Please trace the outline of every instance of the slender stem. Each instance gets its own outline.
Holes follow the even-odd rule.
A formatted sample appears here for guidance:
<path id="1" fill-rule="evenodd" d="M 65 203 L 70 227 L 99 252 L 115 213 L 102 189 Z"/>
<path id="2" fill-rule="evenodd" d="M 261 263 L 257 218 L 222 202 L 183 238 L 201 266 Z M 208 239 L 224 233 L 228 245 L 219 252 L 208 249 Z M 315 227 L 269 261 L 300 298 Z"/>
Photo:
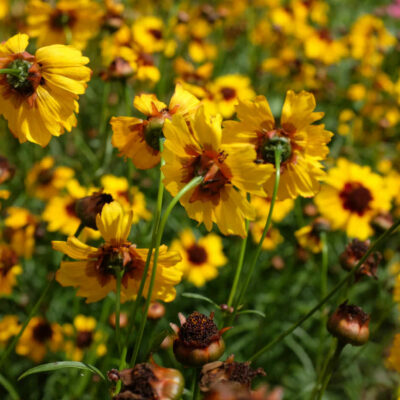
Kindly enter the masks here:
<path id="1" fill-rule="evenodd" d="M 242 271 L 244 258 L 247 244 L 247 240 L 249 227 L 249 220 L 246 219 L 245 223 L 246 237 L 242 239 L 238 262 L 235 273 L 234 279 L 228 300 L 227 304 L 229 308 L 230 307 L 232 306 L 233 300 L 236 294 L 236 292 L 240 277 Z"/>
<path id="2" fill-rule="evenodd" d="M 373 243 L 368 250 L 353 269 L 347 273 L 347 274 L 325 297 L 315 306 L 307 313 L 296 322 L 288 329 L 276 337 L 252 356 L 249 359 L 249 361 L 253 361 L 276 344 L 283 340 L 287 336 L 293 332 L 296 328 L 302 324 L 316 312 L 348 282 L 352 280 L 354 276 L 361 266 L 375 249 L 389 236 L 398 228 L 400 224 L 400 220 L 398 220 Z"/>
<path id="3" fill-rule="evenodd" d="M 252 260 L 243 285 L 238 299 L 235 305 L 231 320 L 233 321 L 237 312 L 238 307 L 242 302 L 243 300 L 249 285 L 259 258 L 264 240 L 271 226 L 272 220 L 273 211 L 277 195 L 279 185 L 280 177 L 281 150 L 279 147 L 275 151 L 275 182 L 269 211 L 264 229 L 256 250 Z"/>
<path id="4" fill-rule="evenodd" d="M 340 341 L 338 341 L 336 347 L 335 352 L 330 360 L 326 369 L 324 372 L 324 375 L 321 380 L 322 384 L 318 394 L 317 400 L 321 400 L 324 393 L 334 372 L 335 372 L 339 363 L 339 359 L 342 351 L 346 344 Z"/>
<path id="5" fill-rule="evenodd" d="M 145 305 L 141 322 L 131 361 L 131 365 L 135 365 L 136 360 L 143 336 L 145 326 L 147 319 L 147 315 L 150 304 L 153 289 L 155 281 L 160 244 L 167 220 L 172 210 L 181 198 L 188 192 L 193 189 L 200 184 L 203 180 L 203 176 L 197 176 L 191 180 L 188 184 L 183 187 L 179 192 L 171 201 L 162 217 L 159 228 L 157 231 L 157 235 L 155 245 L 155 251 L 148 292 L 147 292 Z"/>
<path id="6" fill-rule="evenodd" d="M 116 296 L 115 317 L 115 325 L 116 339 L 119 352 L 121 352 L 121 343 L 120 322 L 120 304 L 121 284 L 122 276 L 123 272 L 119 266 L 115 266 L 117 267 L 114 267 L 116 276 Z"/>
<path id="7" fill-rule="evenodd" d="M 126 116 L 130 116 L 131 114 L 132 106 L 131 95 L 129 86 L 126 82 L 124 83 L 123 84 L 124 97 L 125 105 L 125 112 Z"/>
<path id="8" fill-rule="evenodd" d="M 193 368 L 193 374 L 191 392 L 192 390 L 192 400 L 196 400 L 198 395 L 199 387 L 198 381 L 199 375 L 199 373 L 198 368 Z"/>
<path id="9" fill-rule="evenodd" d="M 55 275 L 53 277 L 47 284 L 41 295 L 31 310 L 27 317 L 18 334 L 14 337 L 12 341 L 7 347 L 3 353 L 0 359 L 0 369 L 4 363 L 9 355 L 16 345 L 19 339 L 22 335 L 33 316 L 36 314 L 38 309 L 45 298 L 51 286 L 54 281 Z"/>
<path id="10" fill-rule="evenodd" d="M 0 74 L 7 74 L 12 75 L 18 77 L 20 73 L 21 72 L 17 69 L 7 68 L 3 69 L 0 69 Z"/>

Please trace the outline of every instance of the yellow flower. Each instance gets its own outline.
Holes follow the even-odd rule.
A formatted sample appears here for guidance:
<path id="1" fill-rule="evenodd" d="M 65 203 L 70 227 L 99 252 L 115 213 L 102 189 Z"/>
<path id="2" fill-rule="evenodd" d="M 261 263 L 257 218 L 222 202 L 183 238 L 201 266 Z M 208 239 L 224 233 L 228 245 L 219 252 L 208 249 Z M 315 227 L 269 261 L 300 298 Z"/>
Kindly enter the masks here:
<path id="1" fill-rule="evenodd" d="M 162 19 L 157 17 L 151 16 L 145 16 L 137 19 L 133 24 L 132 28 L 134 41 L 144 50 L 148 53 L 160 52 L 164 49 L 165 43 L 163 39 L 163 23 Z"/>
<path id="2" fill-rule="evenodd" d="M 386 360 L 386 364 L 388 368 L 395 370 L 400 373 L 400 334 L 396 334 L 393 341 L 388 358 Z"/>
<path id="3" fill-rule="evenodd" d="M 146 202 L 145 197 L 142 192 L 140 192 L 138 188 L 133 186 L 129 187 L 128 180 L 124 177 L 118 177 L 111 175 L 106 175 L 101 178 L 101 185 L 105 193 L 111 194 L 114 200 L 118 201 L 126 212 L 132 209 L 133 215 L 132 223 L 137 223 L 140 219 L 151 220 L 151 213 L 146 208 Z"/>
<path id="4" fill-rule="evenodd" d="M 69 180 L 74 176 L 74 172 L 71 168 L 62 166 L 58 167 L 54 167 L 55 162 L 54 158 L 50 156 L 46 156 L 41 160 L 33 165 L 27 175 L 25 182 L 26 187 L 29 194 L 42 200 L 47 200 L 59 194 L 61 190 L 65 187 Z"/>
<path id="5" fill-rule="evenodd" d="M 5 244 L 0 244 L 0 296 L 5 295 L 10 295 L 14 286 L 17 284 L 16 276 L 22 273 L 22 269 L 18 263 L 18 257 L 14 250 L 9 246 Z"/>
<path id="6" fill-rule="evenodd" d="M 5 224 L 6 228 L 4 232 L 4 236 L 7 242 L 9 242 L 11 246 L 18 256 L 23 257 L 28 259 L 31 258 L 35 247 L 35 234 L 39 224 L 39 219 L 35 216 L 27 209 L 18 207 L 9 207 L 7 210 L 7 216 L 5 220 Z"/>
<path id="7" fill-rule="evenodd" d="M 105 241 L 103 245 L 97 248 L 86 245 L 74 237 L 69 237 L 67 242 L 53 241 L 53 248 L 64 253 L 77 261 L 64 261 L 57 272 L 56 279 L 63 286 L 71 286 L 79 288 L 77 295 L 87 298 L 86 303 L 94 302 L 106 297 L 109 292 L 116 291 L 116 282 L 114 266 L 118 265 L 123 273 L 121 289 L 121 302 L 133 299 L 136 295 L 139 287 L 148 251 L 147 249 L 139 249 L 127 240 L 130 232 L 133 216 L 131 211 L 126 214 L 120 204 L 116 201 L 104 205 L 101 214 L 96 217 L 97 227 Z M 180 260 L 179 253 L 168 251 L 167 246 L 161 246 L 159 252 L 158 265 L 152 297 L 152 301 L 158 299 L 168 302 L 174 300 L 176 293 L 174 286 L 179 283 L 182 274 L 175 266 Z M 144 291 L 145 296 L 148 291 L 149 279 L 147 279 Z"/>
<path id="8" fill-rule="evenodd" d="M 65 340 L 64 348 L 68 359 L 72 359 L 74 361 L 82 361 L 86 351 L 90 349 L 94 349 L 98 358 L 106 354 L 107 350 L 105 343 L 106 336 L 101 332 L 96 330 L 97 323 L 94 317 L 86 317 L 86 316 L 79 314 L 74 318 L 73 325 L 69 324 L 64 324 L 63 329 Z"/>
<path id="9" fill-rule="evenodd" d="M 391 194 L 386 189 L 383 178 L 372 172 L 370 168 L 366 166 L 360 166 L 342 158 L 337 161 L 337 166 L 331 169 L 324 180 L 324 184 L 320 193 L 316 196 L 315 200 L 320 212 L 331 224 L 333 229 L 340 229 L 346 231 L 348 236 L 364 240 L 373 234 L 373 230 L 370 225 L 372 218 L 381 211 L 390 211 Z"/>
<path id="10" fill-rule="evenodd" d="M 274 250 L 279 244 L 283 242 L 284 238 L 280 234 L 278 229 L 272 227 L 268 231 L 262 244 L 262 250 Z M 264 228 L 265 228 L 266 220 L 258 220 L 250 224 L 250 230 L 252 234 L 253 242 L 258 244 L 261 239 Z"/>
<path id="11" fill-rule="evenodd" d="M 86 47 L 88 40 L 97 35 L 103 15 L 103 12 L 99 4 L 94 1 L 88 0 L 60 0 L 53 6 L 47 2 L 40 0 L 30 0 L 27 7 L 28 34 L 33 37 L 37 37 L 37 43 L 39 47 L 55 44 L 70 44 L 81 51 Z"/>
<path id="12" fill-rule="evenodd" d="M 290 212 L 294 207 L 294 199 L 287 199 L 282 201 L 276 201 L 274 207 L 272 215 L 272 220 L 275 222 L 279 222 L 283 220 Z M 263 219 L 265 224 L 269 212 L 271 201 L 269 198 L 264 198 L 257 196 L 251 196 L 251 202 L 252 206 L 256 209 L 257 218 Z"/>
<path id="13" fill-rule="evenodd" d="M 235 234 L 245 237 L 246 233 L 244 222 L 245 218 L 254 219 L 255 214 L 254 210 L 246 199 L 246 192 L 261 195 L 265 194 L 261 186 L 272 173 L 273 169 L 271 165 L 256 166 L 254 162 L 255 152 L 252 146 L 240 144 L 226 145 L 223 141 L 220 116 L 212 118 L 205 113 L 204 107 L 200 107 L 196 113 L 193 121 L 189 128 L 187 123 L 181 115 L 175 115 L 171 121 L 166 121 L 164 128 L 166 140 L 164 144 L 164 152 L 165 164 L 162 168 L 165 177 L 164 182 L 166 188 L 173 196 L 196 176 L 203 176 L 204 180 L 201 184 L 184 195 L 180 201 L 185 208 L 189 217 L 205 224 L 207 230 L 211 230 L 213 222 L 217 224 L 223 234 Z"/>
<path id="14" fill-rule="evenodd" d="M 178 114 L 188 118 L 192 115 L 199 105 L 199 101 L 193 95 L 186 91 L 178 84 L 168 106 L 164 103 L 158 100 L 155 95 L 145 94 L 135 97 L 134 102 L 134 107 L 147 116 L 146 120 L 133 117 L 112 117 L 111 122 L 113 131 L 112 144 L 120 150 L 120 155 L 130 158 L 136 167 L 140 169 L 147 169 L 152 168 L 160 162 L 161 157 L 159 149 L 159 139 L 161 136 L 165 120 L 171 119 L 172 115 Z"/>
<path id="15" fill-rule="evenodd" d="M 70 131 L 77 122 L 74 112 L 78 112 L 78 95 L 84 93 L 92 71 L 85 66 L 89 61 L 88 57 L 83 57 L 80 51 L 71 46 L 55 45 L 39 48 L 33 56 L 25 51 L 28 45 L 28 36 L 24 34 L 17 34 L 4 43 L 0 45 L 0 68 L 18 70 L 17 77 L 13 74 L 0 74 L 0 112 L 8 121 L 9 128 L 20 142 L 30 141 L 44 147 L 48 144 L 52 136 L 60 136 L 65 130 Z"/>
<path id="16" fill-rule="evenodd" d="M 0 346 L 4 348 L 5 345 L 11 337 L 17 335 L 21 329 L 21 325 L 19 324 L 18 317 L 13 315 L 4 315 L 0 321 Z"/>
<path id="17" fill-rule="evenodd" d="M 0 20 L 4 19 L 8 14 L 9 10 L 9 0 L 0 0 Z"/>
<path id="18" fill-rule="evenodd" d="M 329 230 L 330 225 L 327 221 L 321 218 L 318 218 L 310 224 L 303 227 L 295 231 L 295 236 L 300 246 L 316 254 L 322 252 L 323 243 L 321 239 L 321 233 L 325 231 Z"/>
<path id="19" fill-rule="evenodd" d="M 212 233 L 197 240 L 191 229 L 185 229 L 179 236 L 179 240 L 172 241 L 171 249 L 179 252 L 182 257 L 182 261 L 177 265 L 183 272 L 185 278 L 196 286 L 201 287 L 208 281 L 217 277 L 218 273 L 218 268 L 226 264 L 227 260 L 223 253 L 222 240 L 218 235 Z"/>
<path id="20" fill-rule="evenodd" d="M 45 319 L 41 317 L 33 317 L 20 338 L 16 346 L 16 353 L 22 356 L 28 357 L 37 363 L 43 360 L 49 349 L 53 352 L 60 350 L 62 345 L 63 339 L 61 326 L 56 323 L 50 323 Z"/>
<path id="21" fill-rule="evenodd" d="M 316 106 L 314 96 L 310 93 L 303 91 L 297 95 L 289 89 L 283 107 L 280 126 L 276 124 L 265 96 L 259 96 L 253 101 L 239 101 L 236 111 L 240 121 L 225 121 L 224 126 L 224 140 L 228 143 L 250 143 L 254 146 L 257 153 L 256 161 L 259 165 L 266 164 L 274 165 L 274 146 L 278 145 L 286 148 L 281 157 L 281 178 L 278 190 L 278 200 L 293 198 L 298 196 L 311 197 L 317 193 L 320 187 L 319 181 L 324 175 L 320 161 L 326 157 L 329 151 L 326 145 L 330 140 L 332 133 L 324 129 L 324 125 L 313 125 L 314 122 L 322 118 L 323 112 L 313 112 Z M 270 197 L 272 194 L 276 176 L 271 175 L 265 184 L 265 189 Z"/>

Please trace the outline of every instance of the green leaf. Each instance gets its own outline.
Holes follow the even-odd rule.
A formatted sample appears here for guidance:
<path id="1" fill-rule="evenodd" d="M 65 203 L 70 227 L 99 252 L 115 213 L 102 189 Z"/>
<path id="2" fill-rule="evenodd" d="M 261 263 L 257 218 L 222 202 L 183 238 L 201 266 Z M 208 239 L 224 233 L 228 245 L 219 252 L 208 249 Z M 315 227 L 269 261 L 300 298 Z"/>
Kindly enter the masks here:
<path id="1" fill-rule="evenodd" d="M 183 293 L 182 294 L 183 297 L 192 298 L 205 301 L 209 303 L 214 305 L 215 307 L 219 309 L 220 307 L 219 305 L 214 302 L 214 301 L 207 297 L 196 293 L 192 293 L 187 292 Z"/>
<path id="2" fill-rule="evenodd" d="M 24 372 L 18 379 L 18 381 L 30 375 L 38 373 L 53 371 L 66 368 L 72 368 L 86 370 L 96 374 L 100 376 L 104 381 L 105 378 L 101 371 L 95 367 L 91 365 L 80 362 L 70 361 L 62 361 L 58 362 L 50 363 L 40 365 L 32 368 Z"/>
<path id="3" fill-rule="evenodd" d="M 262 312 L 257 310 L 244 310 L 239 312 L 238 311 L 237 315 L 248 314 L 255 314 L 264 318 L 267 316 Z"/>
<path id="4" fill-rule="evenodd" d="M 0 374 L 0 384 L 6 389 L 10 396 L 12 400 L 19 400 L 20 398 L 16 390 L 12 385 L 4 376 Z"/>

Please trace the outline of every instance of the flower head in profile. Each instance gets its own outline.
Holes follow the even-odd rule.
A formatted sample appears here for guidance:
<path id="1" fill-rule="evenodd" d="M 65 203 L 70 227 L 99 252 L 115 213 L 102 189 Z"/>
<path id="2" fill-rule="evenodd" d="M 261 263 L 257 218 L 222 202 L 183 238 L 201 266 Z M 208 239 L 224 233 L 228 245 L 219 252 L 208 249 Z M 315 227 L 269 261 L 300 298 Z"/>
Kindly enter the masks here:
<path id="1" fill-rule="evenodd" d="M 48 2 L 40 0 L 30 0 L 27 7 L 27 11 L 28 33 L 33 37 L 37 37 L 37 43 L 39 47 L 55 44 L 64 44 L 68 43 L 81 51 L 85 48 L 89 39 L 97 35 L 102 19 L 103 12 L 100 6 L 97 2 L 89 0 L 62 0 L 58 1 L 53 5 Z"/>
<path id="2" fill-rule="evenodd" d="M 19 332 L 21 328 L 18 317 L 15 315 L 4 315 L 0 321 L 0 347 L 4 348 L 4 347 L 11 337 L 17 335 Z"/>
<path id="3" fill-rule="evenodd" d="M 147 169 L 152 168 L 159 163 L 161 158 L 159 145 L 159 141 L 163 134 L 163 129 L 165 121 L 170 119 L 174 115 L 181 115 L 187 119 L 194 113 L 199 104 L 199 100 L 191 94 L 183 89 L 181 85 L 178 84 L 168 106 L 164 103 L 158 100 L 155 95 L 147 94 L 143 94 L 134 98 L 134 107 L 147 116 L 146 120 L 133 117 L 112 117 L 111 122 L 113 131 L 112 144 L 120 150 L 120 155 L 130 158 L 136 167 L 140 169 Z"/>
<path id="4" fill-rule="evenodd" d="M 16 276 L 22 273 L 22 269 L 19 263 L 18 257 L 15 251 L 9 246 L 4 244 L 0 244 L 0 296 L 8 295 L 12 293 L 12 288 L 17 284 Z"/>
<path id="5" fill-rule="evenodd" d="M 16 353 L 22 356 L 26 356 L 36 362 L 41 362 L 49 351 L 55 352 L 61 349 L 63 342 L 62 327 L 56 323 L 51 323 L 46 319 L 42 317 L 33 317 L 29 322 L 29 323 L 19 340 L 16 346 Z"/>
<path id="6" fill-rule="evenodd" d="M 116 291 L 116 274 L 118 268 L 122 273 L 121 298 L 122 302 L 135 298 L 141 281 L 147 255 L 149 249 L 140 249 L 128 241 L 133 215 L 132 211 L 126 213 L 118 202 L 114 201 L 103 206 L 102 213 L 97 215 L 96 224 L 105 242 L 98 248 L 89 246 L 74 237 L 69 237 L 67 242 L 53 241 L 53 248 L 64 253 L 77 261 L 63 261 L 56 275 L 57 281 L 63 286 L 71 286 L 79 288 L 77 295 L 87 298 L 88 303 L 98 301 L 107 296 L 109 292 Z M 159 252 L 158 265 L 152 299 L 158 299 L 168 302 L 174 300 L 176 293 L 174 286 L 180 282 L 182 273 L 175 266 L 180 260 L 179 254 L 168 250 L 166 246 L 161 246 Z M 148 292 L 149 280 L 147 278 L 144 290 L 144 297 Z"/>
<path id="7" fill-rule="evenodd" d="M 323 242 L 321 238 L 322 233 L 329 231 L 330 227 L 329 223 L 326 219 L 322 218 L 316 218 L 312 223 L 301 228 L 295 232 L 295 236 L 298 242 L 303 248 L 308 250 L 315 254 L 322 252 Z"/>
<path id="8" fill-rule="evenodd" d="M 234 234 L 246 237 L 245 218 L 254 219 L 256 213 L 246 198 L 246 192 L 261 195 L 265 195 L 262 185 L 273 172 L 273 166 L 268 164 L 258 166 L 253 162 L 256 156 L 253 146 L 244 144 L 224 144 L 221 127 L 221 120 L 219 116 L 213 118 L 205 112 L 204 107 L 200 107 L 196 113 L 190 127 L 182 116 L 176 115 L 172 120 L 165 123 L 164 133 L 166 138 L 164 151 L 165 165 L 161 168 L 165 176 L 164 183 L 167 190 L 174 196 L 189 182 L 194 178 L 199 176 L 203 177 L 202 183 L 194 189 L 188 191 L 180 200 L 190 218 L 204 223 L 207 229 L 211 230 L 213 222 L 217 224 L 223 234 Z"/>
<path id="9" fill-rule="evenodd" d="M 48 46 L 38 49 L 34 55 L 27 52 L 28 38 L 27 34 L 17 34 L 4 43 L 0 45 L 0 69 L 10 70 L 10 72 L 0 74 L 0 112 L 8 121 L 9 128 L 14 135 L 21 143 L 27 141 L 39 144 L 43 147 L 48 144 L 52 136 L 60 136 L 65 130 L 70 131 L 76 125 L 77 121 L 74 113 L 78 111 L 78 96 L 84 93 L 91 75 L 91 70 L 85 66 L 89 61 L 88 57 L 83 57 L 80 51 L 71 46 L 57 45 Z"/>
<path id="10" fill-rule="evenodd" d="M 346 231 L 349 237 L 365 240 L 374 233 L 370 223 L 374 216 L 381 211 L 386 211 L 390 210 L 391 204 L 391 197 L 390 193 L 385 186 L 383 178 L 371 171 L 370 167 L 357 165 L 342 158 L 337 161 L 337 166 L 331 169 L 324 180 L 324 184 L 320 193 L 316 196 L 315 201 L 321 214 L 325 218 L 331 223 L 332 229 L 338 229 Z"/>
<path id="11" fill-rule="evenodd" d="M 191 229 L 186 229 L 180 233 L 179 240 L 172 241 L 171 249 L 179 252 L 182 257 L 182 261 L 178 264 L 178 268 L 182 269 L 185 278 L 196 286 L 201 287 L 208 281 L 217 277 L 218 273 L 218 268 L 226 264 L 227 260 L 223 252 L 222 241 L 218 235 L 212 233 L 197 240 Z"/>
<path id="12" fill-rule="evenodd" d="M 224 126 L 224 140 L 228 143 L 251 143 L 255 148 L 257 155 L 254 161 L 258 164 L 274 164 L 275 160 L 274 155 L 275 149 L 278 145 L 282 149 L 281 160 L 281 176 L 278 191 L 278 199 L 296 198 L 297 196 L 312 197 L 319 191 L 320 186 L 319 182 L 324 175 L 321 162 L 327 155 L 329 151 L 327 144 L 330 140 L 332 133 L 324 129 L 324 125 L 316 125 L 312 123 L 322 118 L 323 113 L 314 111 L 316 105 L 314 97 L 311 93 L 303 91 L 298 94 L 288 90 L 284 104 L 280 124 L 276 123 L 265 96 L 258 96 L 252 101 L 240 101 L 235 110 L 240 121 L 225 121 Z M 272 196 L 276 176 L 272 175 L 266 182 L 264 187 L 268 195 Z"/>

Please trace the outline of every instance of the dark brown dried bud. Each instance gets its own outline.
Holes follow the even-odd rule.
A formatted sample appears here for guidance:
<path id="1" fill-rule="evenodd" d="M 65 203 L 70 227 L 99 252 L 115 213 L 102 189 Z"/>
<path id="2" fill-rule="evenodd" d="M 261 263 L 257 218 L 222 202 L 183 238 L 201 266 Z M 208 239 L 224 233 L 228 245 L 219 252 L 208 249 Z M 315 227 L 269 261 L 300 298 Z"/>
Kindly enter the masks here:
<path id="1" fill-rule="evenodd" d="M 170 324 L 177 334 L 177 337 L 174 341 L 173 349 L 176 358 L 183 364 L 189 366 L 201 366 L 209 362 L 217 360 L 223 353 L 225 349 L 225 344 L 221 335 L 229 328 L 225 328 L 219 331 L 213 320 L 213 313 L 208 317 L 198 312 L 195 312 L 189 315 L 187 319 L 181 314 L 179 314 L 181 325 L 180 329 L 176 325 Z"/>
<path id="2" fill-rule="evenodd" d="M 0 184 L 5 182 L 13 177 L 15 173 L 15 166 L 9 163 L 8 159 L 2 156 L 0 156 Z"/>
<path id="3" fill-rule="evenodd" d="M 351 243 L 348 244 L 344 252 L 340 256 L 340 262 L 342 266 L 345 270 L 351 270 L 356 267 L 356 266 L 368 250 L 370 244 L 369 240 L 365 241 L 361 241 L 355 238 Z M 369 256 L 365 262 L 361 265 L 356 274 L 356 280 L 360 279 L 364 275 L 377 279 L 376 273 L 378 266 L 382 259 L 382 255 L 378 252 L 374 252 Z"/>
<path id="4" fill-rule="evenodd" d="M 123 386 L 120 393 L 112 399 L 117 400 L 129 399 L 136 400 L 174 400 L 179 399 L 182 394 L 184 386 L 184 380 L 182 375 L 178 370 L 160 367 L 153 362 L 138 364 L 133 368 L 127 369 L 120 371 L 113 370 L 109 371 L 108 376 L 110 380 L 115 381 L 115 378 L 122 381 Z"/>
<path id="5" fill-rule="evenodd" d="M 165 315 L 165 306 L 162 304 L 158 302 L 152 302 L 148 310 L 148 318 L 153 320 L 157 320 L 161 318 Z"/>
<path id="6" fill-rule="evenodd" d="M 216 384 L 227 381 L 232 382 L 239 387 L 251 388 L 251 383 L 254 378 L 259 375 L 265 376 L 266 375 L 263 369 L 259 368 L 255 370 L 250 367 L 250 362 L 239 363 L 234 361 L 234 357 L 232 354 L 225 362 L 217 361 L 210 363 L 204 365 L 201 371 L 201 375 L 199 387 L 202 392 L 207 392 Z"/>
<path id="7" fill-rule="evenodd" d="M 109 194 L 104 193 L 100 192 L 97 192 L 91 195 L 80 199 L 76 201 L 75 211 L 77 215 L 81 220 L 84 226 L 97 230 L 96 222 L 96 218 L 97 214 L 100 214 L 105 204 L 111 203 L 113 201 L 113 197 Z"/>
<path id="8" fill-rule="evenodd" d="M 355 346 L 360 346 L 366 343 L 369 338 L 369 328 L 370 316 L 359 307 L 354 305 L 348 305 L 346 301 L 340 305 L 330 318 L 327 325 L 328 330 L 331 334 L 339 339 L 343 344 L 351 344 Z"/>

